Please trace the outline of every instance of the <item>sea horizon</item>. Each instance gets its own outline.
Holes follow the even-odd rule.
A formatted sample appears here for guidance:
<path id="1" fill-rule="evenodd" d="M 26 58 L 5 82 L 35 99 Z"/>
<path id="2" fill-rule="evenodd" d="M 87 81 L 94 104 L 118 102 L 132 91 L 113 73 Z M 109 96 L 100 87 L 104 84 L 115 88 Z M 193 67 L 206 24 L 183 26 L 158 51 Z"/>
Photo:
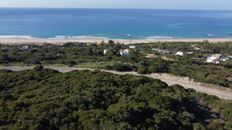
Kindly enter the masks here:
<path id="1" fill-rule="evenodd" d="M 70 10 L 68 9 L 73 10 L 71 9 L 78 10 L 174 10 L 185 11 L 183 10 L 188 11 L 215 11 L 228 12 L 232 12 L 232 10 L 224 9 L 226 10 L 218 9 L 196 9 L 180 8 L 91 8 L 77 7 L 73 8 L 75 7 L 0 7 L 0 9 L 65 9 Z"/>
<path id="2" fill-rule="evenodd" d="M 179 39 L 181 38 L 186 39 L 205 38 L 209 39 L 216 38 L 231 38 L 232 31 L 232 11 L 227 10 L 201 10 L 169 9 L 118 9 L 96 8 L 14 8 L 0 8 L 0 38 L 34 38 L 53 39 L 58 38 L 62 39 L 85 38 L 121 39 Z"/>

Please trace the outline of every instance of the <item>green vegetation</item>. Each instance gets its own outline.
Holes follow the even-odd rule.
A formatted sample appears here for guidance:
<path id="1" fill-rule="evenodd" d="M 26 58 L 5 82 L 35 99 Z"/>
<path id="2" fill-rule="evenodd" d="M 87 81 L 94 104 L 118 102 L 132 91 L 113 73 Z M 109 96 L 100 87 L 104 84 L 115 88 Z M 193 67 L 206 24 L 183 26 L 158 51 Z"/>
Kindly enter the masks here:
<path id="1" fill-rule="evenodd" d="M 32 70 L 17 72 L 0 70 L 0 129 L 5 130 L 56 130 L 60 129 L 75 130 L 81 129 L 86 130 L 114 130 L 118 129 L 123 130 L 138 129 L 181 130 L 197 130 L 202 129 L 215 130 L 232 129 L 232 102 L 220 100 L 213 96 L 197 93 L 193 90 L 186 90 L 179 85 L 170 86 L 160 81 L 147 78 L 129 75 L 121 76 L 97 71 L 93 72 L 89 71 L 76 71 L 68 73 L 60 73 L 54 70 L 44 69 L 41 65 Z"/>
<path id="2" fill-rule="evenodd" d="M 106 65 L 106 69 L 110 70 L 123 71 L 132 71 L 137 69 L 136 66 L 134 66 L 130 64 L 115 63 L 115 64 L 107 66 Z"/>
<path id="3" fill-rule="evenodd" d="M 202 43 L 167 43 L 145 44 L 137 44 L 135 49 L 130 49 L 130 54 L 127 56 L 121 56 L 119 52 L 122 49 L 128 49 L 130 45 L 114 44 L 112 40 L 110 44 L 103 44 L 99 45 L 91 44 L 90 45 L 81 43 L 77 44 L 69 43 L 60 46 L 58 45 L 48 45 L 40 46 L 34 45 L 22 46 L 16 46 L 0 45 L 0 65 L 36 65 L 40 64 L 45 65 L 62 65 L 89 68 L 111 69 L 121 71 L 136 71 L 139 73 L 168 73 L 180 76 L 187 76 L 197 81 L 214 84 L 220 85 L 226 87 L 232 88 L 232 60 L 227 61 L 222 63 L 218 65 L 205 63 L 206 57 L 211 54 L 220 53 L 228 55 L 232 55 L 232 43 L 221 43 L 215 44 L 206 42 Z M 176 51 L 193 52 L 193 54 L 187 54 L 183 57 L 179 56 L 175 56 Z M 170 51 L 170 53 L 166 53 L 164 54 L 155 52 L 152 48 L 156 48 Z M 146 54 L 152 54 L 156 55 L 156 58 L 146 58 Z M 104 50 L 107 50 L 105 55 Z"/>
<path id="4" fill-rule="evenodd" d="M 126 58 L 121 58 L 120 53 L 119 55 L 119 50 L 127 47 L 126 45 L 114 44 L 106 44 L 96 45 L 94 44 L 88 45 L 84 43 L 75 44 L 71 43 L 68 43 L 61 46 L 57 45 L 47 45 L 41 46 L 35 45 L 16 46 L 0 45 L 1 49 L 0 50 L 0 64 L 25 64 L 29 65 L 42 64 L 62 64 L 74 66 L 83 63 L 105 62 L 118 61 L 125 61 L 128 59 Z M 132 54 L 129 58 L 134 60 L 138 59 L 143 55 L 139 55 L 136 51 L 133 56 Z M 103 52 L 106 48 L 107 50 L 107 55 L 104 55 Z M 130 62 L 132 61 L 127 61 Z"/>
<path id="5" fill-rule="evenodd" d="M 131 68 L 129 69 L 125 70 L 128 71 L 132 70 L 136 71 L 141 74 L 156 73 L 169 73 L 175 75 L 182 76 L 186 76 L 197 81 L 214 84 L 217 84 L 226 87 L 232 88 L 232 79 L 231 81 L 232 73 L 232 68 L 210 64 L 206 64 L 201 62 L 188 61 L 190 60 L 183 58 L 182 57 L 180 61 L 171 62 L 173 61 L 165 61 L 161 59 L 152 59 L 154 60 L 147 59 L 137 63 L 133 66 L 133 70 L 131 67 L 129 67 L 133 65 L 121 64 L 116 64 L 110 67 L 108 66 L 107 65 L 106 69 L 112 69 L 120 71 L 116 68 L 123 66 L 128 66 L 127 68 Z"/>

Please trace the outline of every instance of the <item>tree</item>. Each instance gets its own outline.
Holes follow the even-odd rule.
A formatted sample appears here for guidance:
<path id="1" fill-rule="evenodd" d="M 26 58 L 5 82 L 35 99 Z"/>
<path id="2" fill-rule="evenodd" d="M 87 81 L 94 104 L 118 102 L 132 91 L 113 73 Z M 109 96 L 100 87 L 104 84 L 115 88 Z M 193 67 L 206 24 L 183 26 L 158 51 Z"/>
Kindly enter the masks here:
<path id="1" fill-rule="evenodd" d="M 34 67 L 35 72 L 36 71 L 40 71 L 44 70 L 44 67 L 42 65 L 38 65 Z"/>
<path id="2" fill-rule="evenodd" d="M 159 73 L 165 73 L 169 72 L 169 66 L 168 62 L 167 62 L 163 60 L 156 60 L 155 62 L 150 65 L 149 70 L 150 72 Z"/>
<path id="3" fill-rule="evenodd" d="M 140 74 L 145 74 L 149 73 L 148 67 L 145 66 L 141 67 L 143 66 L 139 66 L 137 71 L 139 75 Z"/>

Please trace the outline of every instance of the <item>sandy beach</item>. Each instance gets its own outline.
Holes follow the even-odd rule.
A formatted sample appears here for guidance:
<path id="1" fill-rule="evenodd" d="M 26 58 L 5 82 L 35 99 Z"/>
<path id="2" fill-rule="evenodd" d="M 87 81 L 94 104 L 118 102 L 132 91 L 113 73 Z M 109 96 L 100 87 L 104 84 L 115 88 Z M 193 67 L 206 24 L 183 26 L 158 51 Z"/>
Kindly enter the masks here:
<path id="1" fill-rule="evenodd" d="M 103 43 L 108 43 L 109 40 L 112 40 L 110 39 L 90 38 L 69 39 L 47 39 L 29 38 L 0 38 L 0 44 L 14 45 L 29 44 L 36 44 L 40 45 L 47 44 L 56 44 L 61 45 L 65 43 L 71 42 L 86 43 L 94 43 L 99 44 L 105 42 Z M 225 42 L 232 42 L 232 38 L 209 38 L 211 39 L 203 38 L 197 38 L 195 39 L 136 39 L 131 41 L 127 39 L 112 39 L 115 43 L 128 44 L 148 43 L 167 42 L 191 42 L 189 43 L 196 42 L 200 42 L 207 41 L 212 43 Z"/>

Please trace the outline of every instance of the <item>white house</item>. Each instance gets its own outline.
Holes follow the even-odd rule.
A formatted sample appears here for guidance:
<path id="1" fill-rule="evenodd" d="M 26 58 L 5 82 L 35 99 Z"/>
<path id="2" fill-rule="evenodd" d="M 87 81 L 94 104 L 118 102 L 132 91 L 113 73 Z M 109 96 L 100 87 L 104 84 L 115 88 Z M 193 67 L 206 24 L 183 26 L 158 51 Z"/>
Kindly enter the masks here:
<path id="1" fill-rule="evenodd" d="M 201 50 L 201 47 L 200 47 L 196 44 L 190 46 L 193 48 L 193 49 L 198 51 Z"/>
<path id="2" fill-rule="evenodd" d="M 207 61 L 205 62 L 210 63 L 219 64 L 221 60 L 222 61 L 225 62 L 229 60 L 230 58 L 230 57 L 225 55 L 219 54 L 214 54 L 212 55 L 208 57 L 207 56 Z"/>
<path id="3" fill-rule="evenodd" d="M 193 52 L 187 52 L 187 54 L 189 54 L 190 55 L 195 53 Z"/>
<path id="4" fill-rule="evenodd" d="M 223 55 L 220 57 L 220 61 L 226 62 L 227 61 L 231 58 L 230 57 L 225 55 Z"/>
<path id="5" fill-rule="evenodd" d="M 123 56 L 128 56 L 129 55 L 129 51 L 131 50 L 127 49 L 123 49 L 125 50 L 120 50 L 120 55 Z"/>
<path id="6" fill-rule="evenodd" d="M 184 56 L 184 52 L 180 51 L 179 51 L 174 55 L 180 56 Z"/>
<path id="7" fill-rule="evenodd" d="M 29 50 L 30 48 L 30 47 L 26 45 L 24 46 L 23 46 L 19 49 L 22 50 Z"/>
<path id="8" fill-rule="evenodd" d="M 107 49 L 104 49 L 103 54 L 106 55 L 107 53 Z"/>
<path id="9" fill-rule="evenodd" d="M 136 46 L 132 45 L 128 47 L 131 49 L 136 49 Z"/>
<path id="10" fill-rule="evenodd" d="M 151 49 L 157 53 L 168 54 L 170 53 L 171 52 L 167 50 L 163 50 L 158 48 L 153 48 Z"/>
<path id="11" fill-rule="evenodd" d="M 208 57 L 207 58 L 206 62 L 209 63 L 219 64 L 220 62 L 220 57 L 223 55 L 219 54 L 214 54 Z"/>

